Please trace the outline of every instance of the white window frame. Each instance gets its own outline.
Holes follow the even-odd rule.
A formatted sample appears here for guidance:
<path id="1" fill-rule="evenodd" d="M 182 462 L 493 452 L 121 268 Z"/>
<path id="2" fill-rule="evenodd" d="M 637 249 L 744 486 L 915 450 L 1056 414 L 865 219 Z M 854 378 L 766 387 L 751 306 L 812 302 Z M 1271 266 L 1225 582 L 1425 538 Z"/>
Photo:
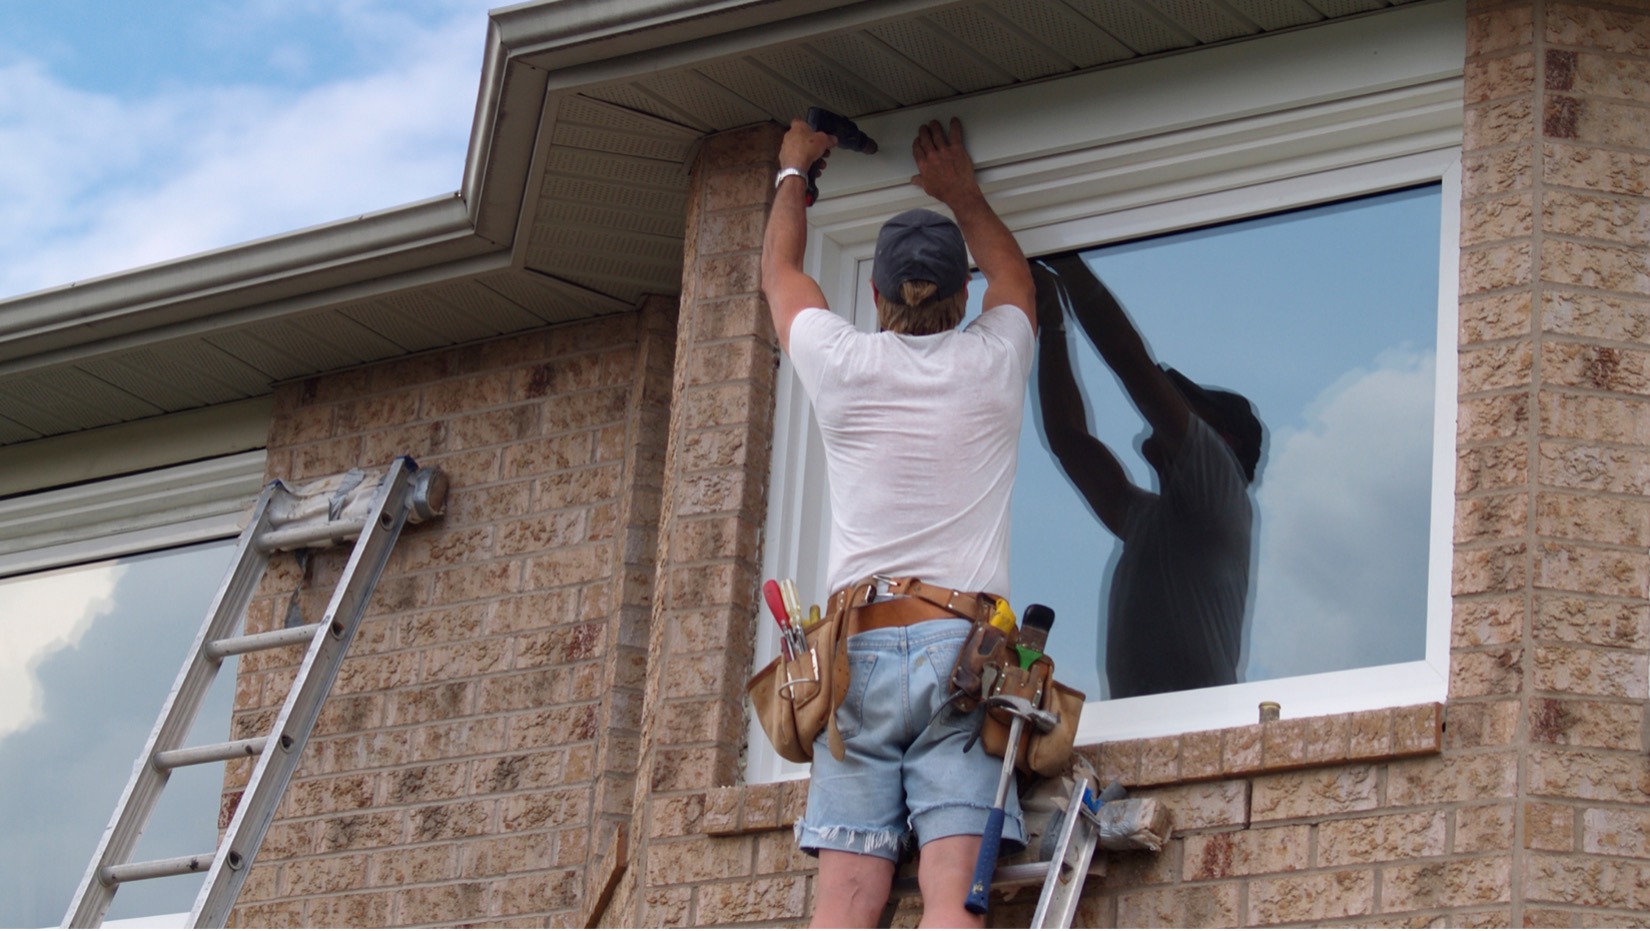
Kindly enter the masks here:
<path id="1" fill-rule="evenodd" d="M 265 450 L 255 450 L 0 500 L 0 579 L 239 536 L 264 483 Z M 185 913 L 141 916 L 104 922 L 104 927 L 180 927 L 189 915 Z M 176 659 L 181 666 L 185 656 L 181 651 Z M 94 851 L 89 845 L 84 854 L 89 858 Z"/>
<path id="2" fill-rule="evenodd" d="M 1029 255 L 1052 253 L 1260 215 L 1423 183 L 1441 183 L 1437 365 L 1431 535 L 1425 658 L 1421 661 L 1186 692 L 1088 704 L 1079 732 L 1079 744 L 1195 731 L 1255 722 L 1258 701 L 1279 701 L 1290 718 L 1443 700 L 1447 687 L 1456 402 L 1456 322 L 1464 8 L 1450 0 L 974 97 L 860 121 L 865 131 L 893 152 L 921 121 L 962 117 L 983 189 Z M 909 157 L 865 159 L 848 153 L 834 158 L 822 185 L 825 196 L 809 210 L 808 271 L 818 280 L 830 304 L 866 330 L 875 328 L 868 279 L 876 231 L 887 215 L 931 202 L 909 183 Z M 795 578 L 803 592 L 824 595 L 829 510 L 822 448 L 808 403 L 787 359 L 780 368 L 763 577 Z M 746 777 L 753 783 L 805 776 L 806 768 L 781 761 L 753 724 Z M 759 625 L 756 662 L 763 664 L 778 651 L 772 624 Z"/>

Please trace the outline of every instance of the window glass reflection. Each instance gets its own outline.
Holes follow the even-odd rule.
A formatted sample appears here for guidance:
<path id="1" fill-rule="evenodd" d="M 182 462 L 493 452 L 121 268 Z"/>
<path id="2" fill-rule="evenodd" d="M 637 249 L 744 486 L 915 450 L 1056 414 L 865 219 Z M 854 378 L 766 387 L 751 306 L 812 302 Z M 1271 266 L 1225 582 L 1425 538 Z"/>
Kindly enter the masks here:
<path id="1" fill-rule="evenodd" d="M 1070 404 L 1029 402 L 1015 501 L 1013 570 L 1016 603 L 1047 603 L 1059 613 L 1049 644 L 1065 679 L 1095 698 L 1145 694 L 1410 661 L 1424 657 L 1432 457 L 1440 187 L 1435 184 L 1043 259 L 1086 289 L 1080 302 L 1069 286 L 1063 302 L 1070 364 Z M 1145 409 L 1099 352 L 1073 305 L 1095 301 L 1090 281 L 1115 299 L 1154 360 L 1185 374 L 1181 397 L 1197 393 L 1193 385 L 1241 393 L 1265 427 L 1254 484 L 1223 499 L 1226 516 L 1205 534 L 1181 533 L 1171 547 L 1188 554 L 1184 560 L 1158 554 L 1124 570 L 1124 580 L 1155 579 L 1151 596 L 1113 594 L 1123 550 L 1114 527 L 1131 507 L 1107 514 L 1107 497 L 1076 463 L 1105 460 L 1068 454 L 1066 469 L 1050 451 L 1051 427 L 1075 409 L 1082 435 L 1115 455 L 1116 483 L 1154 497 L 1163 491 L 1162 477 L 1147 459 L 1160 452 Z M 1164 606 L 1189 591 L 1186 575 L 1231 577 L 1192 596 L 1203 608 Z M 1246 523 L 1248 538 L 1213 546 Z"/>
<path id="2" fill-rule="evenodd" d="M 0 927 L 55 926 L 61 919 L 159 713 L 233 553 L 234 541 L 226 540 L 0 580 L 0 826 Z M 222 763 L 184 768 L 174 774 L 137 849 L 138 859 L 210 852 L 215 847 Z M 127 884 L 116 896 L 109 919 L 188 911 L 201 880 L 186 876 Z M 227 739 L 234 675 L 232 660 L 217 675 L 189 744 Z"/>

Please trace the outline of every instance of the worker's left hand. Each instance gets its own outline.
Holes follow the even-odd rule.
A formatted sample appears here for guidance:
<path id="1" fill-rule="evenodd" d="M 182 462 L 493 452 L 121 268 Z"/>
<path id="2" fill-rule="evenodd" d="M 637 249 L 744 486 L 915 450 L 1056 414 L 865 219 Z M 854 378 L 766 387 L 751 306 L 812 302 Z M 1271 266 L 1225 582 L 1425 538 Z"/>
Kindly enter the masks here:
<path id="1" fill-rule="evenodd" d="M 913 156 L 919 172 L 911 181 L 937 200 L 950 206 L 957 197 L 979 193 L 972 160 L 964 145 L 962 125 L 959 119 L 951 118 L 949 130 L 936 121 L 931 121 L 920 127 L 912 146 Z"/>

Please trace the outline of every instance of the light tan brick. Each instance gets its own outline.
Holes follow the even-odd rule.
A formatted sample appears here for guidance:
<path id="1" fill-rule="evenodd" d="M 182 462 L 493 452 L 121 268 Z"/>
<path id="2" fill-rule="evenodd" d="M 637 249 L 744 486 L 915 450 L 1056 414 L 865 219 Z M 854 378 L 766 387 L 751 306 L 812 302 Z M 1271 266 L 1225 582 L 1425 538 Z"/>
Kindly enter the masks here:
<path id="1" fill-rule="evenodd" d="M 1650 794 L 1650 761 L 1641 754 L 1623 754 L 1606 751 L 1535 747 L 1528 753 L 1529 791 L 1531 795 L 1605 802 L 1640 803 Z"/>
<path id="2" fill-rule="evenodd" d="M 312 896 L 363 888 L 366 884 L 369 857 L 363 853 L 344 856 L 309 859 L 292 862 L 281 872 L 278 894 L 284 896 Z"/>
<path id="3" fill-rule="evenodd" d="M 750 837 L 727 837 L 650 843 L 646 855 L 646 881 L 649 886 L 658 886 L 705 882 L 722 879 L 738 879 L 753 876 L 754 840 Z"/>
<path id="4" fill-rule="evenodd" d="M 1255 777 L 1253 781 L 1251 815 L 1254 822 L 1324 816 L 1367 810 L 1377 806 L 1379 774 L 1375 766 L 1359 765 Z"/>
<path id="5" fill-rule="evenodd" d="M 1474 295 L 1506 288 L 1526 286 L 1533 280 L 1531 246 L 1524 242 L 1510 242 L 1482 247 L 1462 253 L 1460 261 L 1460 281 L 1462 295 Z"/>
<path id="6" fill-rule="evenodd" d="M 1507 857 L 1480 858 L 1388 867 L 1381 870 L 1381 911 L 1393 912 L 1433 908 L 1455 908 L 1511 901 L 1511 860 Z"/>
<path id="7" fill-rule="evenodd" d="M 1257 879 L 1250 882 L 1247 921 L 1251 926 L 1313 921 L 1327 921 L 1371 914 L 1374 910 L 1374 872 L 1369 870 L 1343 870 L 1302 876 Z"/>
<path id="8" fill-rule="evenodd" d="M 1577 694 L 1642 699 L 1646 697 L 1646 656 L 1636 653 L 1553 645 L 1536 647 L 1533 658 L 1533 682 L 1538 690 Z"/>
<path id="9" fill-rule="evenodd" d="M 1118 925 L 1124 927 L 1236 927 L 1243 919 L 1239 912 L 1240 892 L 1238 883 L 1219 883 L 1208 885 L 1187 886 L 1120 893 L 1117 898 Z"/>
<path id="10" fill-rule="evenodd" d="M 1228 878 L 1238 876 L 1299 870 L 1307 867 L 1310 851 L 1310 827 L 1306 825 L 1294 825 L 1284 827 L 1192 835 L 1185 838 L 1183 879 L 1189 881 Z"/>
<path id="11" fill-rule="evenodd" d="M 1454 812 L 1455 828 L 1452 853 L 1480 853 L 1512 850 L 1517 842 L 1515 828 L 1515 806 L 1511 803 L 1462 807 Z"/>
<path id="12" fill-rule="evenodd" d="M 1182 831 L 1227 828 L 1246 824 L 1249 798 L 1249 782 L 1240 779 L 1154 788 L 1140 792 L 1140 796 L 1156 798 L 1170 811 L 1175 830 Z"/>
<path id="13" fill-rule="evenodd" d="M 1541 326 L 1544 331 L 1585 340 L 1615 342 L 1643 342 L 1650 337 L 1650 301 L 1617 295 L 1573 291 L 1555 287 L 1542 290 Z"/>
<path id="14" fill-rule="evenodd" d="M 1529 517 L 1529 496 L 1523 493 L 1514 493 L 1460 498 L 1456 500 L 1455 529 L 1455 542 L 1460 543 L 1481 543 L 1519 537 L 1527 534 Z"/>
<path id="15" fill-rule="evenodd" d="M 1533 854 L 1529 860 L 1526 895 L 1529 902 L 1548 902 L 1574 906 L 1636 910 L 1650 909 L 1650 864 L 1644 861 L 1596 858 L 1557 854 Z"/>
<path id="16" fill-rule="evenodd" d="M 1473 647 L 1502 645 L 1518 641 L 1523 634 L 1527 609 L 1523 598 L 1498 597 L 1481 600 L 1460 600 L 1456 602 L 1452 626 L 1452 646 Z"/>
<path id="17" fill-rule="evenodd" d="M 1516 790 L 1517 756 L 1511 753 L 1483 753 L 1474 755 L 1419 759 L 1395 762 L 1388 767 L 1387 778 L 1386 804 L 1396 806 L 1435 805 L 1448 802 L 1480 802 L 1513 797 Z"/>
<path id="18" fill-rule="evenodd" d="M 1516 738 L 1523 711 L 1521 703 L 1516 700 L 1494 701 L 1453 701 L 1446 708 L 1448 719 L 1444 736 L 1446 749 L 1462 749 L 1499 748 L 1511 745 Z"/>
<path id="19" fill-rule="evenodd" d="M 1650 583 L 1650 556 L 1640 552 L 1618 550 L 1575 543 L 1543 542 L 1535 550 L 1536 566 L 1533 581 L 1539 588 L 1625 597 L 1644 592 Z"/>
<path id="20" fill-rule="evenodd" d="M 1447 819 L 1443 810 L 1326 821 L 1318 826 L 1316 866 L 1339 867 L 1402 859 L 1437 856 L 1445 853 Z"/>
<path id="21" fill-rule="evenodd" d="M 805 910 L 807 883 L 803 874 L 700 885 L 694 889 L 695 923 L 710 926 L 727 926 L 743 922 L 769 922 L 804 919 L 807 915 Z"/>
<path id="22" fill-rule="evenodd" d="M 1530 700 L 1528 731 L 1531 740 L 1535 742 L 1631 751 L 1642 749 L 1643 702 L 1590 701 L 1537 697 Z"/>
<path id="23" fill-rule="evenodd" d="M 1493 648 L 1484 650 L 1470 650 L 1456 649 L 1450 656 L 1450 695 L 1456 698 L 1492 697 L 1516 694 L 1522 690 L 1525 651 L 1517 648 Z"/>
<path id="24" fill-rule="evenodd" d="M 1560 595 L 1539 595 L 1536 600 L 1532 631 L 1537 638 L 1626 649 L 1643 649 L 1650 644 L 1650 608 L 1640 604 L 1622 603 Z"/>
<path id="25" fill-rule="evenodd" d="M 1532 297 L 1528 292 L 1506 292 L 1461 301 L 1459 309 L 1459 339 L 1463 348 L 1476 343 L 1514 338 L 1531 334 L 1535 326 Z"/>
<path id="26" fill-rule="evenodd" d="M 1456 470 L 1456 491 L 1459 496 L 1479 491 L 1495 491 L 1509 489 L 1524 485 L 1528 481 L 1529 467 L 1529 448 L 1527 442 L 1515 441 L 1457 449 L 1458 464 Z"/>
<path id="27" fill-rule="evenodd" d="M 472 916 L 485 916 L 487 884 L 473 881 L 426 886 L 408 887 L 395 891 L 392 907 L 394 924 L 431 926 L 463 921 Z"/>
<path id="28" fill-rule="evenodd" d="M 1650 813 L 1641 808 L 1589 808 L 1582 811 L 1582 851 L 1587 853 L 1643 859 L 1650 858 Z"/>

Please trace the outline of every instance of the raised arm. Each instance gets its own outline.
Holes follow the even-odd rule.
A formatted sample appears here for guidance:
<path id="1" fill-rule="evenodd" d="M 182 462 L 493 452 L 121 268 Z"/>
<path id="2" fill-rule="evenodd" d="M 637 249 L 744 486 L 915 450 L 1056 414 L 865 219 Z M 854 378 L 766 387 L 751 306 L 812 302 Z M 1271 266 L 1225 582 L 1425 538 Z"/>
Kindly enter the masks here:
<path id="1" fill-rule="evenodd" d="M 1155 361 L 1145 342 L 1115 297 L 1097 278 L 1084 260 L 1073 253 L 1043 261 L 1056 272 L 1070 300 L 1074 315 L 1107 364 L 1118 376 L 1125 390 L 1171 458 L 1178 450 L 1188 428 L 1189 408 L 1185 399 Z"/>
<path id="2" fill-rule="evenodd" d="M 765 230 L 761 258 L 761 285 L 782 350 L 788 352 L 791 324 L 800 312 L 811 307 L 827 308 L 823 293 L 816 281 L 802 271 L 806 239 L 805 193 L 808 173 L 817 164 L 823 169 L 823 160 L 836 140 L 829 135 L 815 131 L 803 120 L 794 120 L 781 143 L 779 161 L 781 167 L 774 200 Z M 797 173 L 786 176 L 788 169 L 795 169 Z"/>
<path id="3" fill-rule="evenodd" d="M 1021 309 L 1035 330 L 1035 289 L 1027 261 L 1016 240 L 983 195 L 976 180 L 973 163 L 964 145 L 961 120 L 952 118 L 948 132 L 937 120 L 921 126 L 913 143 L 913 154 L 919 173 L 911 179 L 928 194 L 949 207 L 987 284 L 984 303 L 986 309 L 1008 303 Z"/>
<path id="4" fill-rule="evenodd" d="M 1044 269 L 1035 267 L 1032 272 L 1035 280 L 1039 354 L 1037 372 L 1040 412 L 1051 452 L 1102 523 L 1116 536 L 1123 536 L 1123 519 L 1128 498 L 1137 493 L 1120 461 L 1108 447 L 1089 432 L 1085 407 L 1071 364 L 1063 318 L 1060 282 Z"/>

